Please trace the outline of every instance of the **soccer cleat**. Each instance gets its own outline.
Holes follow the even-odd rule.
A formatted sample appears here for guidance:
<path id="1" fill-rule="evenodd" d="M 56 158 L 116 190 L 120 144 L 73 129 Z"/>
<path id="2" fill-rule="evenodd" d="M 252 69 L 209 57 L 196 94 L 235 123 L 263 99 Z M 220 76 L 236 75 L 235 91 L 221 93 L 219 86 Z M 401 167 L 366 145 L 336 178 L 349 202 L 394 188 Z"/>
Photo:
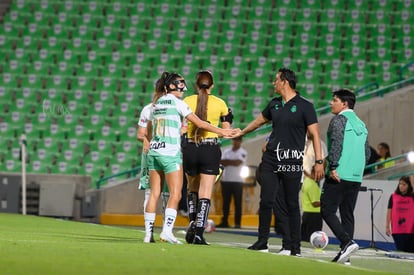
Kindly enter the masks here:
<path id="1" fill-rule="evenodd" d="M 349 258 L 350 254 L 351 254 L 359 249 L 359 248 L 358 244 L 351 240 L 352 241 L 349 241 L 332 261 L 335 262 L 343 263 Z"/>
<path id="2" fill-rule="evenodd" d="M 195 230 L 196 232 L 195 225 L 194 221 L 191 221 L 186 231 L 186 234 L 185 239 L 188 244 L 193 244 L 195 236 Z"/>
<path id="3" fill-rule="evenodd" d="M 268 240 L 260 240 L 260 239 L 257 241 L 252 245 L 248 247 L 249 250 L 253 250 L 263 252 L 269 252 L 267 241 Z"/>
<path id="4" fill-rule="evenodd" d="M 209 245 L 209 243 L 207 243 L 203 237 L 196 235 L 195 235 L 194 239 L 193 244 L 198 245 Z"/>
<path id="5" fill-rule="evenodd" d="M 144 238 L 144 243 L 155 243 L 155 241 L 152 232 L 151 235 L 148 236 L 147 234 Z"/>
<path id="6" fill-rule="evenodd" d="M 291 255 L 291 250 L 286 250 L 288 249 L 281 248 L 279 252 L 278 251 L 278 255 L 284 255 L 288 256 Z"/>
<path id="7" fill-rule="evenodd" d="M 343 263 L 346 265 L 350 266 L 351 264 L 350 258 L 349 258 Z"/>
<path id="8" fill-rule="evenodd" d="M 182 244 L 182 242 L 175 238 L 175 237 L 172 233 L 168 234 L 164 232 L 163 231 L 160 235 L 160 240 L 163 242 L 168 242 L 172 244 Z"/>

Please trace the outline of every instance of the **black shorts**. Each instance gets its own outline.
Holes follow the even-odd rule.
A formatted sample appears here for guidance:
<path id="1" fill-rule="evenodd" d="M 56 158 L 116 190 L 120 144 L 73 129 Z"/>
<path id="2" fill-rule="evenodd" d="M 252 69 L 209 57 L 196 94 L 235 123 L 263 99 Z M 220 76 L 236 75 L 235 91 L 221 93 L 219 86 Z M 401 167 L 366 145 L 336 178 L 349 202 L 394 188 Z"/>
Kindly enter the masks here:
<path id="1" fill-rule="evenodd" d="M 203 144 L 187 143 L 185 147 L 182 148 L 183 156 L 183 168 L 186 174 L 191 176 L 195 176 L 199 174 L 218 175 L 219 173 L 219 167 L 221 159 L 221 150 L 219 144 Z"/>

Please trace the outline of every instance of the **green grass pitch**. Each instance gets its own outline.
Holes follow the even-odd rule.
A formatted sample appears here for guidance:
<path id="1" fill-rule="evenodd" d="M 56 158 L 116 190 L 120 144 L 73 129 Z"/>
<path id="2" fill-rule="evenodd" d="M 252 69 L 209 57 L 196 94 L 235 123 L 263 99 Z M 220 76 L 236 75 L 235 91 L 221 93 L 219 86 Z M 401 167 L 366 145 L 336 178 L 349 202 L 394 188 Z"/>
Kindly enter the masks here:
<path id="1" fill-rule="evenodd" d="M 312 248 L 303 248 L 306 252 L 302 258 L 277 255 L 273 253 L 262 253 L 245 249 L 256 238 L 220 232 L 205 235 L 211 246 L 173 245 L 157 241 L 154 245 L 142 243 L 144 232 L 135 228 L 114 227 L 42 217 L 0 213 L 0 274 L 43 274 L 190 274 L 194 275 L 205 274 L 365 274 L 412 274 L 414 265 L 412 261 L 404 261 L 377 256 L 359 256 L 354 259 L 351 266 L 329 262 L 331 254 L 336 252 L 337 247 L 333 247 L 330 255 L 311 256 Z M 176 236 L 180 238 L 184 237 L 182 229 L 176 229 Z"/>

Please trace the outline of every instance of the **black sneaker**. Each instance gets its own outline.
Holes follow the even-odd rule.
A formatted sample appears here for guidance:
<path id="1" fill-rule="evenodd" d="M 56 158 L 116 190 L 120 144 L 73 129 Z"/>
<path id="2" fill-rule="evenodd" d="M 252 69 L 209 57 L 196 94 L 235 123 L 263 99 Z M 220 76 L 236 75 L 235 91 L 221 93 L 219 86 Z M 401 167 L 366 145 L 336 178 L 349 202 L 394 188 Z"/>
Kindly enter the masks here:
<path id="1" fill-rule="evenodd" d="M 188 244 L 193 244 L 195 236 L 195 232 L 196 230 L 194 221 L 191 221 L 186 231 L 186 234 L 185 239 Z"/>
<path id="2" fill-rule="evenodd" d="M 341 250 L 332 260 L 331 262 L 337 262 L 341 254 Z"/>
<path id="3" fill-rule="evenodd" d="M 254 250 L 262 252 L 267 252 L 269 251 L 268 248 L 267 240 L 260 240 L 260 239 L 257 241 L 252 245 L 247 248 L 250 250 Z"/>
<path id="4" fill-rule="evenodd" d="M 196 235 L 195 235 L 194 239 L 193 244 L 198 245 L 209 245 L 209 243 L 207 243 L 203 237 Z"/>
<path id="5" fill-rule="evenodd" d="M 291 250 L 291 255 L 290 253 L 291 256 L 302 257 L 301 255 L 301 251 L 299 250 Z"/>
<path id="6" fill-rule="evenodd" d="M 332 261 L 335 262 L 343 263 L 349 258 L 350 254 L 351 254 L 359 249 L 359 245 L 352 240 L 351 240 L 344 246 L 338 254 Z"/>

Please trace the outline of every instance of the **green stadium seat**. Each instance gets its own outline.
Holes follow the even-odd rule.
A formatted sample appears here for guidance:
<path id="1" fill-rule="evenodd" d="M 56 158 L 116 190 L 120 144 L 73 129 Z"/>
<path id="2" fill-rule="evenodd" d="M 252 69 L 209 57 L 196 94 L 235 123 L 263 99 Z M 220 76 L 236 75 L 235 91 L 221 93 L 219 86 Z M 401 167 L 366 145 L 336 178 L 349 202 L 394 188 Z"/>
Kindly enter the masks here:
<path id="1" fill-rule="evenodd" d="M 360 9 L 356 8 L 354 9 L 350 9 L 346 11 L 341 12 L 341 22 L 349 24 L 358 23 L 364 22 L 365 18 L 365 13 Z"/>
<path id="2" fill-rule="evenodd" d="M 49 145 L 49 147 L 45 146 L 43 148 L 41 143 L 40 142 L 37 151 L 37 157 L 35 157 L 35 159 L 40 161 L 46 165 L 48 165 L 55 166 L 57 163 L 58 157 L 60 153 L 58 152 L 57 147 L 52 150 L 51 150 Z"/>
<path id="3" fill-rule="evenodd" d="M 318 25 L 321 24 L 325 24 L 329 22 L 335 22 L 340 16 L 341 10 L 336 9 L 331 7 L 320 10 L 318 18 Z"/>
<path id="4" fill-rule="evenodd" d="M 301 9 L 296 9 L 296 11 L 293 16 L 294 21 L 299 22 L 307 22 L 316 23 L 317 21 L 319 10 L 317 9 L 312 9 L 308 7 L 304 7 Z"/>
<path id="5" fill-rule="evenodd" d="M 319 95 L 316 91 L 327 91 L 341 85 L 360 86 L 375 78 L 392 81 L 397 68 L 412 58 L 411 17 L 412 1 L 371 1 L 355 0 L 343 2 L 335 0 L 316 1 L 312 0 L 251 1 L 243 4 L 240 0 L 220 2 L 214 0 L 197 2 L 191 1 L 160 1 L 153 3 L 126 1 L 13 1 L 0 30 L 0 45 L 3 53 L 0 57 L 0 97 L 8 100 L 2 106 L 3 133 L 17 136 L 25 129 L 30 131 L 30 122 L 39 127 L 39 133 L 30 133 L 30 138 L 42 145 L 46 137 L 54 141 L 75 139 L 81 144 L 87 141 L 96 146 L 104 126 L 113 125 L 107 132 L 111 134 L 114 129 L 122 132 L 117 150 L 125 154 L 121 163 L 114 157 L 109 164 L 89 162 L 85 165 L 74 163 L 63 155 L 57 156 L 62 165 L 45 166 L 36 164 L 38 171 L 65 172 L 89 173 L 97 178 L 130 167 L 136 159 L 135 142 L 137 116 L 142 106 L 151 101 L 155 81 L 164 70 L 176 70 L 184 75 L 191 84 L 198 69 L 210 69 L 214 73 L 219 93 L 243 99 L 247 97 L 257 104 L 251 106 L 240 100 L 235 101 L 247 110 L 240 110 L 237 123 L 245 125 L 264 107 L 255 98 L 266 98 L 273 93 L 272 81 L 277 68 L 286 66 L 296 69 L 300 80 L 298 89 L 316 103 Z M 62 105 L 68 108 L 72 116 L 57 117 L 56 108 Z M 78 154 L 79 145 L 63 151 L 71 151 L 73 156 Z M 92 149 L 107 157 L 108 145 L 101 150 Z M 113 108 L 104 108 L 110 101 Z M 22 116 L 22 109 L 31 110 Z M 34 158 L 30 164 L 33 170 L 34 161 L 40 161 Z M 9 98 L 16 98 L 10 105 Z M 43 139 L 36 139 L 42 132 Z"/>
<path id="6" fill-rule="evenodd" d="M 92 62 L 86 61 L 88 62 L 83 62 L 83 63 L 76 67 L 75 66 L 75 71 L 77 76 L 81 76 L 89 78 L 97 78 L 100 74 L 101 65 L 97 62 Z M 73 83 L 76 83 L 76 81 L 73 81 Z"/>
<path id="7" fill-rule="evenodd" d="M 50 171 L 51 167 L 51 165 L 39 160 L 33 160 L 29 165 L 29 167 L 33 173 L 37 173 L 46 174 Z"/>
<path id="8" fill-rule="evenodd" d="M 60 75 L 55 75 L 48 77 L 48 76 L 44 78 L 44 79 L 46 83 L 46 87 L 49 89 L 55 89 L 61 91 L 68 89 L 68 78 L 64 77 L 63 77 Z"/>
<path id="9" fill-rule="evenodd" d="M 14 44 L 17 43 L 18 38 L 19 39 L 18 35 L 21 31 L 23 27 L 18 25 L 13 24 L 10 22 L 5 22 L 1 31 L 2 34 L 7 36 L 8 38 L 9 39 L 14 41 Z"/>
<path id="10" fill-rule="evenodd" d="M 319 11 L 321 10 L 323 6 L 320 4 L 324 4 L 325 1 L 322 2 L 324 3 L 319 3 L 318 1 L 312 0 L 306 0 L 302 1 L 298 1 L 297 4 L 299 5 L 298 8 L 305 9 L 307 8 L 311 10 L 312 11 Z"/>
<path id="11" fill-rule="evenodd" d="M 138 148 L 138 143 L 134 141 L 127 140 L 122 142 L 121 143 L 121 150 L 127 154 L 129 155 L 133 155 L 135 152 L 138 156 L 139 155 Z"/>
<path id="12" fill-rule="evenodd" d="M 21 172 L 21 164 L 20 160 L 12 159 L 11 159 L 6 156 L 7 160 L 5 161 L 5 165 L 2 165 L 2 171 L 9 172 L 14 172 L 16 173 Z"/>
<path id="13" fill-rule="evenodd" d="M 15 76 L 25 73 L 24 72 L 25 63 L 26 62 L 13 59 L 6 63 L 5 64 L 4 68 L 3 66 L 3 71 L 4 73 L 9 75 L 10 78 L 12 73 Z M 15 54 L 12 52 L 10 52 L 10 54 Z M 9 54 L 8 56 L 10 56 Z"/>
<path id="14" fill-rule="evenodd" d="M 41 78 L 46 75 L 50 75 L 52 72 L 52 64 L 42 61 L 34 61 L 33 63 L 29 63 L 27 67 L 27 73 L 30 74 L 38 75 Z M 32 55 L 35 54 L 34 52 Z"/>

